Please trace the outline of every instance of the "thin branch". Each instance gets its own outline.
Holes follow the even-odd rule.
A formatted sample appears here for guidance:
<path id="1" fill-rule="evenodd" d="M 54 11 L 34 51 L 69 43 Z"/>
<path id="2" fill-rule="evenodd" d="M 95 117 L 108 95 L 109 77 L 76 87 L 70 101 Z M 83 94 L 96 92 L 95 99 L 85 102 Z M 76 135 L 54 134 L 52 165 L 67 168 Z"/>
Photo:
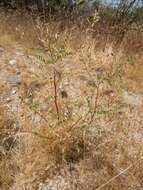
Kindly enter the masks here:
<path id="1" fill-rule="evenodd" d="M 113 177 L 105 183 L 101 185 L 101 186 L 96 189 L 96 190 L 100 190 L 104 187 L 108 185 L 108 184 L 112 182 L 126 172 L 131 168 L 137 164 L 139 164 L 137 163 L 143 159 L 143 154 L 138 160 L 131 164 L 125 169 L 121 172 Z"/>
<path id="2" fill-rule="evenodd" d="M 97 108 L 98 104 L 99 92 L 99 84 L 96 88 L 96 94 L 94 104 L 94 108 L 93 112 L 91 116 L 90 124 L 91 124 L 94 118 Z"/>
<path id="3" fill-rule="evenodd" d="M 56 75 L 56 71 L 54 68 L 54 101 L 56 109 L 58 121 L 60 119 L 60 115 L 58 103 L 57 96 L 58 98 L 57 92 L 57 88 Z"/>

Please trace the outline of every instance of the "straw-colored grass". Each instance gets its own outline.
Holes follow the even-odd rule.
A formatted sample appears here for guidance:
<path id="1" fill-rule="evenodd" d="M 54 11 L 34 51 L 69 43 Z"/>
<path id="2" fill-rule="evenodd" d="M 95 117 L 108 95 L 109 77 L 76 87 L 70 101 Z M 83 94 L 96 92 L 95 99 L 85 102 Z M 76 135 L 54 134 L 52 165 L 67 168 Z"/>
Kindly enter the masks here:
<path id="1" fill-rule="evenodd" d="M 58 190 L 106 190 L 110 189 L 117 190 L 127 190 L 134 189 L 141 190 L 143 187 L 143 151 L 142 147 L 143 143 L 142 135 L 143 115 L 143 108 L 127 105 L 123 100 L 122 94 L 125 89 L 137 93 L 143 93 L 142 80 L 142 71 L 141 61 L 143 56 L 141 51 L 142 45 L 141 39 L 142 35 L 138 33 L 138 37 L 132 38 L 136 33 L 130 31 L 126 34 L 124 39 L 117 47 L 110 35 L 91 32 L 99 18 L 92 23 L 88 23 L 88 18 L 81 19 L 80 23 L 69 19 L 68 21 L 50 20 L 43 22 L 38 18 L 33 18 L 28 15 L 23 16 L 18 13 L 3 13 L 2 10 L 0 20 L 0 44 L 5 50 L 5 57 L 1 61 L 1 67 L 10 73 L 13 69 L 6 65 L 3 68 L 4 60 L 11 59 L 10 55 L 15 55 L 17 48 L 21 47 L 25 57 L 18 58 L 18 66 L 21 70 L 23 79 L 22 83 L 18 90 L 18 99 L 19 111 L 12 114 L 10 110 L 6 110 L 9 103 L 1 101 L 0 114 L 0 189 L 5 190 L 43 190 L 47 189 Z M 1 89 L 1 99 L 5 100 L 4 94 L 10 90 L 7 85 L 0 81 Z M 141 43 L 132 49 L 128 44 L 132 42 Z M 20 129 L 15 128 L 17 117 L 20 124 Z M 86 28 L 82 25 L 86 23 Z"/>

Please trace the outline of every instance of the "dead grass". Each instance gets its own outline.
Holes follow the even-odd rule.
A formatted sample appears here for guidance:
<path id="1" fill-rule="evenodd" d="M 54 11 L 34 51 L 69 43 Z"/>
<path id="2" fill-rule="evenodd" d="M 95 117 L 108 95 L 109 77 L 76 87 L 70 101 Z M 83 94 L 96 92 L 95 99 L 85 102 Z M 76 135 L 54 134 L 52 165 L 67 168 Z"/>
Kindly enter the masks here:
<path id="1" fill-rule="evenodd" d="M 24 67 L 25 71 L 24 78 L 26 84 L 20 92 L 21 98 L 21 107 L 23 111 L 23 119 L 19 118 L 22 127 L 18 132 L 14 130 L 14 118 L 8 114 L 6 108 L 1 106 L 0 113 L 0 130 L 7 131 L 0 133 L 0 161 L 0 188 L 3 190 L 11 189 L 21 190 L 25 189 L 30 190 L 44 190 L 45 185 L 49 189 L 51 183 L 54 190 L 54 185 L 57 184 L 56 190 L 90 190 L 94 189 L 99 190 L 106 189 L 121 190 L 127 190 L 134 189 L 141 190 L 143 187 L 143 171 L 142 128 L 143 120 L 142 113 L 142 108 L 131 107 L 123 103 L 122 98 L 122 91 L 126 88 L 136 88 L 142 94 L 142 86 L 136 83 L 136 81 L 142 82 L 142 64 L 140 50 L 142 43 L 137 37 L 137 44 L 140 41 L 139 54 L 133 61 L 132 57 L 136 56 L 137 47 L 134 55 L 130 53 L 130 47 L 127 49 L 128 38 L 134 34 L 130 34 L 116 50 L 107 35 L 105 45 L 104 43 L 105 35 L 101 40 L 102 44 L 97 48 L 99 41 L 97 38 L 103 34 L 97 35 L 94 39 L 92 34 L 75 23 L 68 28 L 67 25 L 62 26 L 63 22 L 59 21 L 53 21 L 42 23 L 39 19 L 28 21 L 29 16 L 19 16 L 19 13 L 9 13 L 7 18 L 3 12 L 0 20 L 1 26 L 1 32 L 0 45 L 7 46 L 10 44 L 15 46 L 15 41 L 27 47 L 32 47 L 32 51 L 28 49 L 28 56 L 32 56 L 31 65 L 33 60 L 40 63 L 38 75 L 39 85 L 42 84 L 42 87 L 36 87 L 31 91 L 32 74 L 28 74 L 29 70 Z M 31 112 L 34 116 L 37 114 L 43 117 L 41 122 L 35 124 L 30 116 Z M 57 87 L 57 92 L 54 91 L 53 68 L 56 70 L 56 76 L 55 80 Z M 58 120 L 55 105 L 55 96 L 57 99 L 57 105 L 59 109 L 59 118 Z M 46 103 L 46 108 L 43 112 L 41 102 Z M 131 78 L 131 85 L 123 80 Z M 39 50 L 40 44 L 42 47 L 42 54 Z M 66 93 L 63 98 L 61 92 Z M 19 140 L 13 144 L 15 138 Z M 4 30 L 7 31 L 4 36 Z"/>
<path id="2" fill-rule="evenodd" d="M 0 188 L 5 190 L 10 188 L 9 187 L 13 184 L 14 178 L 14 176 L 17 172 L 17 166 L 14 158 L 13 155 L 15 151 L 14 150 L 16 145 L 16 141 L 14 135 L 16 132 L 14 125 L 14 121 L 5 113 L 6 109 L 3 107 L 1 107 L 0 110 L 0 172 Z"/>

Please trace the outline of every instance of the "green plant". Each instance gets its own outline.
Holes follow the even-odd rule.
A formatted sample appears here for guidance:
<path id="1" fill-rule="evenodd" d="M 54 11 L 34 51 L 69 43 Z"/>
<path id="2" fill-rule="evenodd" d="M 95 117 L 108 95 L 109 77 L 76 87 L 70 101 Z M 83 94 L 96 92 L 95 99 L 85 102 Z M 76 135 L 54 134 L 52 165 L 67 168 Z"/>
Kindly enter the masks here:
<path id="1" fill-rule="evenodd" d="M 37 112 L 39 107 L 39 103 L 38 102 L 33 100 L 34 99 L 29 99 L 26 104 L 27 104 L 27 105 L 32 111 L 36 113 Z"/>
<path id="2" fill-rule="evenodd" d="M 50 64 L 54 64 L 58 61 L 61 60 L 70 54 L 71 53 L 67 52 L 65 48 L 50 48 L 46 54 L 45 52 L 45 55 L 43 55 L 39 53 L 40 54 L 35 54 L 35 57 L 39 60 L 41 64 L 49 65 Z M 47 53 L 48 55 L 47 57 L 46 55 Z"/>

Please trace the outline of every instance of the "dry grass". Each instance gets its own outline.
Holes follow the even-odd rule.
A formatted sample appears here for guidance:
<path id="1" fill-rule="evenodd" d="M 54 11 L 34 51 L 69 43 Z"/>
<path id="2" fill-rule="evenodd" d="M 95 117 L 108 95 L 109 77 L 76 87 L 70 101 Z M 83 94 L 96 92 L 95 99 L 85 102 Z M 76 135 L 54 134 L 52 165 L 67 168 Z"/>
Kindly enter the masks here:
<path id="1" fill-rule="evenodd" d="M 17 166 L 15 160 L 13 156 L 15 152 L 15 150 L 14 150 L 17 143 L 17 141 L 14 136 L 16 132 L 16 130 L 14 126 L 14 120 L 10 116 L 6 114 L 6 108 L 1 106 L 0 109 L 0 172 L 0 188 L 3 189 L 9 189 L 14 180 L 14 176 L 17 172 Z"/>
<path id="2" fill-rule="evenodd" d="M 80 27 L 75 21 L 70 20 L 66 22 L 52 20 L 42 23 L 39 19 L 33 20 L 27 14 L 26 18 L 18 13 L 9 13 L 5 19 L 5 13 L 1 13 L 1 31 L 0 44 L 5 47 L 9 46 L 9 49 L 17 44 L 23 44 L 30 59 L 27 58 L 25 64 L 30 60 L 30 64 L 37 61 L 40 66 L 33 71 L 29 71 L 30 65 L 24 67 L 23 73 L 24 82 L 19 91 L 21 98 L 20 104 L 22 115 L 19 119 L 21 126 L 20 130 L 15 131 L 14 124 L 15 118 L 11 116 L 5 107 L 5 103 L 1 103 L 0 116 L 0 131 L 7 130 L 9 134 L 4 132 L 0 133 L 0 160 L 0 188 L 3 190 L 13 189 L 20 190 L 44 190 L 46 185 L 49 190 L 51 185 L 53 190 L 90 190 L 94 189 L 99 190 L 106 190 L 110 189 L 117 190 L 127 190 L 134 189 L 141 190 L 143 187 L 143 159 L 142 138 L 143 112 L 142 108 L 134 107 L 124 104 L 122 98 L 122 92 L 124 88 L 142 93 L 142 84 L 137 84 L 136 81 L 142 82 L 142 75 L 141 71 L 142 67 L 142 54 L 140 50 L 142 48 L 141 35 L 135 39 L 136 43 L 141 43 L 134 50 L 127 46 L 128 41 L 134 33 L 129 32 L 122 43 L 116 49 L 109 36 L 96 34 L 89 32 L 92 28 L 85 29 L 82 24 L 86 22 L 81 19 Z M 35 87 L 31 86 L 34 74 L 39 79 Z M 35 123 L 30 115 L 40 116 L 41 120 Z M 132 82 L 128 85 L 130 77 Z M 136 61 L 134 66 L 131 61 Z M 131 60 L 133 56 L 136 60 Z M 7 91 L 4 88 L 2 92 Z M 4 29 L 6 32 L 4 36 Z"/>

